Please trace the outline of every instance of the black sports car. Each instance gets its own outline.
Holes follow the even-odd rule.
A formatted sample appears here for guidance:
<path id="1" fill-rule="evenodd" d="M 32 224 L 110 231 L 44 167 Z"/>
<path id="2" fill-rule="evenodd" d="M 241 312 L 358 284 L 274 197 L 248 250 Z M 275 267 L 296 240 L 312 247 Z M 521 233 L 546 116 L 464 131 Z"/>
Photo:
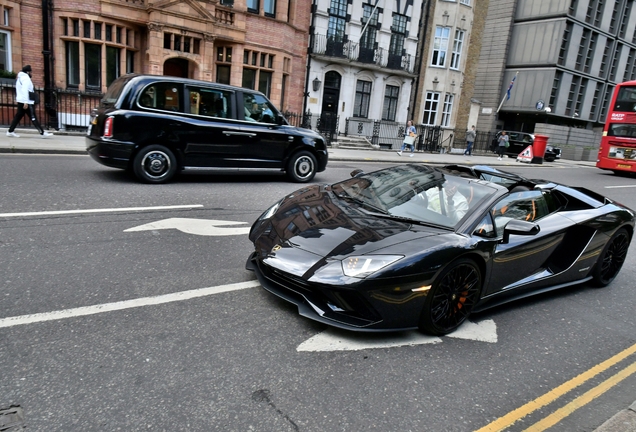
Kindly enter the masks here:
<path id="1" fill-rule="evenodd" d="M 606 286 L 616 277 L 625 259 L 634 229 L 634 211 L 594 192 L 541 180 L 532 180 L 484 166 L 449 166 L 439 168 L 423 165 L 401 165 L 366 174 L 354 170 L 351 179 L 330 185 L 308 186 L 285 197 L 264 212 L 253 225 L 249 237 L 256 247 L 245 266 L 254 272 L 265 289 L 297 305 L 301 315 L 332 326 L 359 331 L 397 330 L 418 328 L 427 333 L 442 335 L 454 331 L 471 313 L 526 296 L 588 281 L 598 286 Z"/>

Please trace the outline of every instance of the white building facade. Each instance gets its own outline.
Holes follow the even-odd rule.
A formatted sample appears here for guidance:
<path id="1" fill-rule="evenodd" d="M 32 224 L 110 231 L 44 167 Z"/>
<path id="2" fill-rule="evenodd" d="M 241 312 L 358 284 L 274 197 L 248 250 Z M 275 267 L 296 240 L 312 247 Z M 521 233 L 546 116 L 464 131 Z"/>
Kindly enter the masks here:
<path id="1" fill-rule="evenodd" d="M 346 132 L 363 135 L 362 129 L 367 129 L 372 122 L 379 120 L 404 124 L 410 115 L 409 108 L 410 98 L 418 67 L 418 39 L 422 16 L 422 0 L 314 0 L 310 41 L 306 102 L 305 111 L 310 111 L 313 117 L 329 123 L 341 134 Z"/>

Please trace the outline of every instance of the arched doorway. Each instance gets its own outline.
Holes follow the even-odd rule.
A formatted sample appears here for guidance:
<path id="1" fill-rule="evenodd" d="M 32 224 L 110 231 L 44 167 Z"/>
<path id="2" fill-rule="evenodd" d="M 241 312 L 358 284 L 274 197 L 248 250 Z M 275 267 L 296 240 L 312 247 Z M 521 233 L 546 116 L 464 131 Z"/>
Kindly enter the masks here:
<path id="1" fill-rule="evenodd" d="M 189 78 L 189 61 L 185 59 L 179 58 L 170 58 L 164 62 L 163 70 L 163 74 L 168 76 L 172 76 L 184 78 Z"/>
<path id="2" fill-rule="evenodd" d="M 338 72 L 330 71 L 325 74 L 325 80 L 323 90 L 322 105 L 319 130 L 323 133 L 328 132 L 332 138 L 338 126 L 338 116 L 339 96 L 341 84 L 341 76 Z"/>

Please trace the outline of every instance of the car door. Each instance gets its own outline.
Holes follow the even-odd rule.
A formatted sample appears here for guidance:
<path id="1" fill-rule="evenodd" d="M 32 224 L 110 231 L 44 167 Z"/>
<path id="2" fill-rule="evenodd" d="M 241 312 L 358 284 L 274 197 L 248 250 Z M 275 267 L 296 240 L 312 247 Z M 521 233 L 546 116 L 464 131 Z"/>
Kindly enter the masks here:
<path id="1" fill-rule="evenodd" d="M 278 112 L 268 99 L 261 94 L 244 92 L 242 97 L 243 109 L 239 109 L 239 114 L 243 114 L 243 121 L 241 125 L 242 139 L 241 156 L 246 166 L 258 168 L 281 168 L 291 146 L 297 138 L 289 134 L 287 128 L 276 123 Z"/>
<path id="2" fill-rule="evenodd" d="M 495 246 L 489 283 L 485 284 L 488 288 L 486 295 L 503 290 L 526 289 L 535 288 L 546 281 L 541 278 L 546 276 L 546 265 L 563 240 L 567 227 L 571 225 L 570 221 L 556 213 L 549 191 L 532 190 L 511 193 L 507 195 L 491 208 L 490 215 L 492 219 L 496 238 L 501 239 Z M 539 227 L 539 232 L 533 235 L 510 235 L 507 242 L 503 241 L 504 227 L 512 219 L 536 223 Z"/>
<path id="3" fill-rule="evenodd" d="M 239 123 L 235 117 L 235 92 L 224 88 L 208 87 L 204 85 L 188 84 L 185 88 L 185 109 L 184 122 L 187 126 L 182 134 L 182 139 L 186 143 L 184 153 L 186 167 L 235 167 L 235 156 L 241 145 L 240 138 L 241 132 Z"/>

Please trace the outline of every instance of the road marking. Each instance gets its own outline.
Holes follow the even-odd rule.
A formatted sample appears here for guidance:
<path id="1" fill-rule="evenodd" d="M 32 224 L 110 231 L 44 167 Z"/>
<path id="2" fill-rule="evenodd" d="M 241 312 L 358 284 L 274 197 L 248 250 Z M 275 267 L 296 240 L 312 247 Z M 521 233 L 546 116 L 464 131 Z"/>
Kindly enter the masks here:
<path id="1" fill-rule="evenodd" d="M 250 227 L 219 228 L 223 226 L 245 224 L 248 222 L 241 222 L 218 220 L 183 218 L 170 218 L 123 230 L 124 232 L 151 231 L 165 229 L 176 229 L 182 232 L 189 234 L 205 236 L 218 236 L 241 235 L 249 233 Z"/>
<path id="2" fill-rule="evenodd" d="M 476 431 L 477 432 L 485 432 L 502 431 L 511 426 L 519 420 L 537 410 L 551 403 L 557 399 L 623 360 L 636 352 L 636 343 L 630 347 L 612 357 L 582 373 L 545 394 L 534 400 L 529 402 L 522 406 Z"/>
<path id="3" fill-rule="evenodd" d="M 438 337 L 428 336 L 416 331 L 388 333 L 356 333 L 333 328 L 328 329 L 306 340 L 297 347 L 298 352 L 354 351 L 367 349 L 386 348 L 441 343 L 442 339 Z M 477 323 L 467 321 L 457 330 L 446 337 L 475 340 L 492 343 L 497 343 L 496 324 L 491 320 L 487 320 Z"/>
<path id="4" fill-rule="evenodd" d="M 35 314 L 3 318 L 0 319 L 0 328 L 10 327 L 29 324 L 90 315 L 152 305 L 156 305 L 180 301 L 222 293 L 260 286 L 257 280 L 204 288 L 162 295 L 103 304 Z"/>
<path id="5" fill-rule="evenodd" d="M 604 187 L 608 189 L 621 188 L 632 188 L 636 187 L 636 185 L 619 185 L 615 186 L 606 186 Z"/>
<path id="6" fill-rule="evenodd" d="M 600 384 L 572 401 L 535 424 L 525 430 L 533 432 L 543 431 L 557 424 L 566 417 L 593 400 L 636 372 L 636 361 Z"/>
<path id="7" fill-rule="evenodd" d="M 177 205 L 173 206 L 165 206 L 143 207 L 117 208 L 96 209 L 74 210 L 48 211 L 36 212 L 8 213 L 0 214 L 0 217 L 16 217 L 39 216 L 61 215 L 78 214 L 103 213 L 114 212 L 146 211 L 166 210 L 183 209 L 200 208 L 204 205 Z"/>

